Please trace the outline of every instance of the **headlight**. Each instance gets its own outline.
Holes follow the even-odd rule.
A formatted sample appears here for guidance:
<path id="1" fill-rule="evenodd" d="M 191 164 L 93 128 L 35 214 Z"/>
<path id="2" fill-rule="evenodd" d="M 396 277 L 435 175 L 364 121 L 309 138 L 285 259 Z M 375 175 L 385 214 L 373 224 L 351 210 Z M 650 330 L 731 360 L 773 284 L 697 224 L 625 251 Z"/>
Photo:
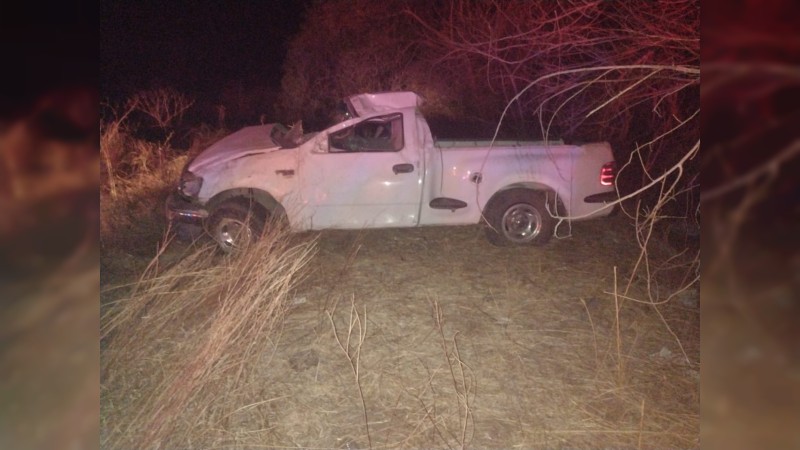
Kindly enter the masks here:
<path id="1" fill-rule="evenodd" d="M 184 171 L 180 180 L 178 190 L 184 197 L 191 198 L 195 198 L 199 193 L 202 185 L 203 179 L 189 171 Z"/>

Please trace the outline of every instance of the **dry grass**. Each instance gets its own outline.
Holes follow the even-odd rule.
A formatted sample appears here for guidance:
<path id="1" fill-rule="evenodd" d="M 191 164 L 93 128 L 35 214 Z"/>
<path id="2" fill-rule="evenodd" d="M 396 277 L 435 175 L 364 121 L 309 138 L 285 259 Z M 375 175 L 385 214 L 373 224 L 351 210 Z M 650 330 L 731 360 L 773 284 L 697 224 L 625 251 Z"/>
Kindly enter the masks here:
<path id="1" fill-rule="evenodd" d="M 143 447 L 144 440 L 157 443 L 156 430 L 171 431 L 161 448 L 367 448 L 567 447 L 692 448 L 699 446 L 699 312 L 674 300 L 661 306 L 664 318 L 680 340 L 679 346 L 651 305 L 613 297 L 614 279 L 605 268 L 617 266 L 620 275 L 631 272 L 640 248 L 622 238 L 634 228 L 623 216 L 600 223 L 575 224 L 573 237 L 542 249 L 500 249 L 488 245 L 476 227 L 320 233 L 318 240 L 319 253 L 309 262 L 310 276 L 297 287 L 290 315 L 279 315 L 284 324 L 265 326 L 259 339 L 225 338 L 211 346 L 212 330 L 232 330 L 216 318 L 231 320 L 214 296 L 222 289 L 211 281 L 235 272 L 224 259 L 222 268 L 208 267 L 203 253 L 194 253 L 164 274 L 143 283 L 127 302 L 137 305 L 117 330 L 134 330 L 113 337 L 103 352 L 103 441 L 106 448 Z M 635 280 L 627 297 L 649 296 L 646 280 Z M 209 368 L 198 362 L 223 355 L 219 362 Z M 254 303 L 253 296 L 224 297 Z M 689 362 L 680 354 L 680 345 L 687 351 Z M 345 298 L 349 308 L 335 307 Z M 258 342 L 249 350 L 244 342 Z"/>
<path id="2" fill-rule="evenodd" d="M 108 266 L 109 258 L 118 259 L 125 253 L 151 257 L 156 249 L 154 245 L 148 245 L 159 241 L 166 227 L 164 204 L 167 194 L 177 183 L 182 169 L 187 161 L 188 155 L 176 156 L 177 151 L 161 144 L 138 139 L 128 125 L 128 117 L 136 111 L 140 102 L 131 100 L 123 112 L 114 112 L 114 118 L 101 123 L 100 141 L 102 178 L 100 193 L 100 243 L 104 253 L 104 265 Z"/>
<path id="3" fill-rule="evenodd" d="M 291 297 L 292 290 L 314 250 L 313 240 L 292 244 L 284 231 L 275 230 L 266 235 L 252 251 L 235 257 L 215 257 L 213 248 L 199 248 L 168 269 L 159 272 L 157 257 L 130 295 L 108 307 L 102 318 L 102 447 L 107 448 L 176 448 L 197 445 L 203 447 L 235 444 L 242 436 L 228 433 L 242 413 L 270 400 L 259 396 L 263 374 L 260 369 L 266 365 Z M 269 432 L 269 423 L 259 423 L 253 436 Z"/>
<path id="4" fill-rule="evenodd" d="M 179 156 L 164 164 L 150 170 L 139 172 L 129 178 L 115 178 L 116 194 L 106 190 L 100 191 L 100 243 L 103 253 L 101 260 L 105 270 L 132 256 L 149 258 L 155 254 L 157 247 L 167 226 L 165 212 L 165 199 L 171 189 L 173 189 L 179 178 L 181 170 L 186 161 L 186 156 Z M 135 272 L 140 272 L 144 265 L 139 264 Z"/>
<path id="5" fill-rule="evenodd" d="M 331 232 L 321 234 L 319 255 L 311 262 L 315 272 L 299 290 L 306 302 L 294 309 L 288 320 L 270 372 L 286 374 L 271 386 L 273 436 L 260 444 L 266 447 L 362 448 L 407 447 L 514 447 L 533 448 L 572 447 L 689 448 L 698 446 L 699 314 L 675 302 L 665 307 L 664 315 L 678 334 L 692 361 L 686 363 L 675 340 L 649 306 L 633 302 L 614 302 L 612 278 L 590 270 L 619 260 L 633 264 L 638 250 L 635 245 L 613 257 L 589 254 L 603 249 L 591 244 L 591 232 L 614 236 L 615 230 L 601 231 L 588 225 L 577 243 L 565 241 L 542 250 L 501 250 L 485 244 L 476 229 L 377 230 L 363 233 Z M 358 350 L 358 391 L 354 386 L 353 357 L 344 357 L 328 315 L 336 319 L 340 343 L 354 320 L 353 306 L 368 334 L 351 333 Z M 330 304 L 355 297 L 350 310 L 336 315 Z M 641 281 L 634 285 L 643 296 L 647 287 Z M 369 421 L 369 436 L 364 425 L 365 410 Z M 608 244 L 621 250 L 618 242 Z"/>

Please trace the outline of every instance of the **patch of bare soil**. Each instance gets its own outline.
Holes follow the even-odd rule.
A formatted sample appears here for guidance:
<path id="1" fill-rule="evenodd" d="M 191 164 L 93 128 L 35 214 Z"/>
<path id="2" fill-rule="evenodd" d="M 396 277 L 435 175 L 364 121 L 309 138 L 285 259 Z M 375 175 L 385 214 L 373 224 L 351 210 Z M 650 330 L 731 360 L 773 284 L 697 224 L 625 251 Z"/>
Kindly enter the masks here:
<path id="1" fill-rule="evenodd" d="M 626 295 L 621 295 L 639 254 L 630 221 L 622 215 L 573 225 L 571 235 L 541 248 L 499 248 L 489 245 L 478 226 L 308 233 L 297 238 L 317 238 L 317 253 L 310 263 L 310 275 L 295 289 L 281 333 L 257 351 L 257 358 L 249 363 L 259 367 L 245 389 L 220 394 L 219 402 L 228 404 L 225 415 L 210 415 L 206 428 L 214 431 L 213 439 L 185 444 L 198 447 L 268 448 L 273 447 L 331 448 L 431 447 L 552 448 L 558 447 L 699 448 L 699 293 L 692 289 L 655 307 L 636 300 L 645 300 L 646 279 L 635 279 Z M 655 291 L 667 293 L 676 276 L 656 274 L 650 281 L 663 283 Z M 113 433 L 114 424 L 103 421 L 101 435 Z M 672 251 L 664 245 L 661 259 Z"/>

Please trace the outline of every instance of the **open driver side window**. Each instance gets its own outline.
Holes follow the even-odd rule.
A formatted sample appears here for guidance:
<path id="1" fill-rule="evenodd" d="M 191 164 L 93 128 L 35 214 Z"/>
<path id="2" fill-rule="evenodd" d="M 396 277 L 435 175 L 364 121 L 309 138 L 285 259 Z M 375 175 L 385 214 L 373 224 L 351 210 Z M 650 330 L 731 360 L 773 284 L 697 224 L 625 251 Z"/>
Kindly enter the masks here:
<path id="1" fill-rule="evenodd" d="M 384 116 L 374 117 L 363 121 L 329 135 L 329 153 L 346 152 L 395 152 L 401 150 L 404 144 L 403 135 L 403 117 L 401 113 L 395 113 Z"/>

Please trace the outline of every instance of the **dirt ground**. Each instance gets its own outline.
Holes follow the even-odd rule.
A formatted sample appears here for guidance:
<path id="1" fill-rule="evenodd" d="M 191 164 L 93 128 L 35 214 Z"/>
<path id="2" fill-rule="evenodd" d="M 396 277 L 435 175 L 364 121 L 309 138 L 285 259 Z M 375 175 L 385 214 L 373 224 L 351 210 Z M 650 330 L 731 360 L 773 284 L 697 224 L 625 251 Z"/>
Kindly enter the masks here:
<path id="1" fill-rule="evenodd" d="M 615 269 L 621 294 L 638 255 L 631 222 L 623 214 L 605 219 L 573 224 L 570 235 L 541 248 L 497 248 L 487 243 L 479 226 L 307 233 L 299 238 L 317 239 L 317 254 L 311 261 L 307 278 L 295 289 L 281 334 L 259 352 L 258 369 L 247 390 L 234 392 L 219 401 L 241 405 L 207 426 L 218 431 L 212 444 L 194 443 L 199 447 L 269 448 L 276 447 L 331 448 L 427 447 L 556 448 L 574 447 L 699 448 L 700 294 L 695 286 L 656 308 L 614 294 Z M 145 262 L 139 255 L 104 257 L 100 298 L 110 299 L 109 288 L 129 277 Z M 662 301 L 678 280 L 675 271 L 654 276 Z M 626 297 L 645 301 L 645 279 L 636 278 Z M 163 258 L 167 264 L 186 243 L 178 243 Z M 101 419 L 101 443 L 114 426 Z"/>
<path id="2" fill-rule="evenodd" d="M 679 305 L 670 327 L 687 334 L 680 336 L 690 361 L 680 358 L 681 351 L 653 311 L 628 301 L 619 312 L 622 373 L 617 371 L 613 287 L 614 266 L 620 275 L 629 272 L 637 252 L 625 244 L 625 220 L 610 220 L 575 225 L 572 237 L 543 248 L 506 249 L 489 246 L 477 227 L 325 233 L 320 240 L 320 255 L 314 262 L 317 275 L 299 289 L 298 300 L 306 300 L 289 315 L 277 360 L 291 363 L 284 370 L 307 382 L 285 386 L 291 397 L 274 406 L 285 413 L 296 408 L 292 398 L 307 398 L 320 407 L 316 415 L 301 406 L 307 429 L 298 429 L 290 413 L 271 425 L 279 429 L 283 425 L 296 445 L 338 447 L 345 436 L 353 436 L 360 446 L 366 445 L 358 409 L 336 399 L 353 398 L 354 381 L 346 369 L 345 354 L 331 342 L 332 325 L 323 317 L 337 305 L 333 314 L 342 329 L 349 319 L 351 301 L 370 325 L 361 350 L 361 380 L 369 404 L 377 404 L 369 418 L 373 445 L 509 447 L 612 446 L 662 446 L 691 447 L 696 437 L 699 369 L 699 310 Z M 292 367 L 291 361 L 305 352 L 312 355 L 313 367 Z M 451 375 L 457 357 L 468 370 Z M 441 315 L 441 330 L 437 325 L 437 308 Z"/>

